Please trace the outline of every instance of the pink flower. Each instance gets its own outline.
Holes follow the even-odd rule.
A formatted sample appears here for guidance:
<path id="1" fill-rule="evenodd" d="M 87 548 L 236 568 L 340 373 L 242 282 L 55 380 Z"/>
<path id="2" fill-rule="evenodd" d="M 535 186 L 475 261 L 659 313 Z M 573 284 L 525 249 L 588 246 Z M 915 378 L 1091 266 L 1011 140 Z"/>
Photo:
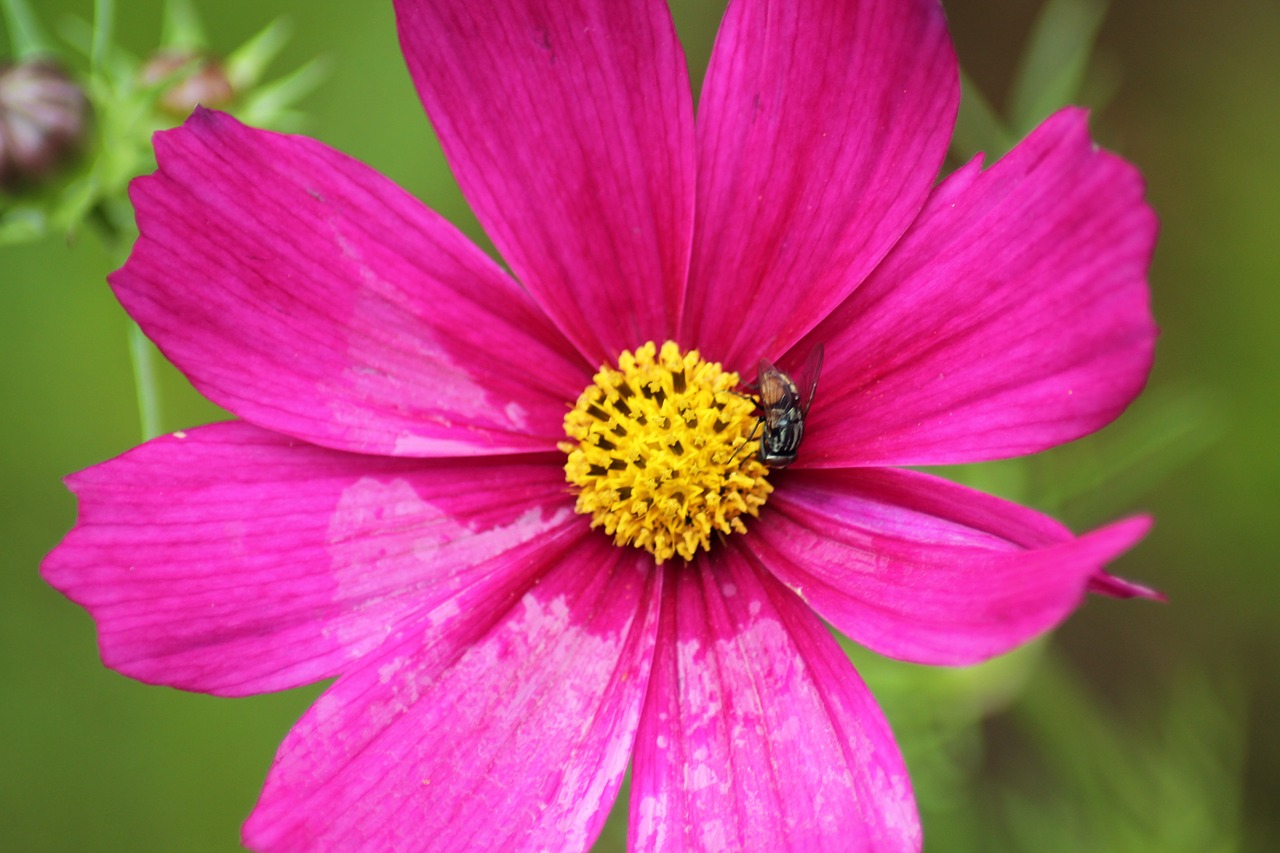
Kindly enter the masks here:
<path id="1" fill-rule="evenodd" d="M 964 462 L 1031 453 L 1094 431 L 1118 415 L 1145 384 L 1155 337 L 1145 277 L 1157 229 L 1135 169 L 1091 144 L 1081 110 L 1062 110 L 987 171 L 976 160 L 935 186 L 958 103 L 957 64 L 935 0 L 734 0 L 719 33 L 695 120 L 684 58 L 662 0 L 397 0 L 399 31 L 411 74 L 461 185 L 511 274 L 384 177 L 313 140 L 252 130 L 209 110 L 156 139 L 159 170 L 131 187 L 142 236 L 111 284 L 124 306 L 201 391 L 242 419 L 163 437 L 69 479 L 81 505 L 79 522 L 42 568 L 47 580 L 93 614 L 105 664 L 145 682 L 234 697 L 338 678 L 285 739 L 243 836 L 253 849 L 585 849 L 597 835 L 630 760 L 632 849 L 919 850 L 921 836 L 908 775 L 883 716 L 821 620 L 884 655 L 929 664 L 967 664 L 1004 652 L 1058 624 L 1091 588 L 1121 596 L 1147 593 L 1101 570 L 1147 531 L 1146 519 L 1129 519 L 1079 537 L 1038 513 L 899 466 Z M 714 515 L 689 561 L 617 543 L 574 509 L 589 499 L 633 507 L 630 489 L 566 487 L 566 410 L 597 393 L 591 376 L 647 342 L 670 341 L 754 378 L 754 365 L 825 344 L 826 362 L 797 463 L 784 473 L 698 445 L 711 474 L 743 478 L 764 506 Z M 641 506 L 637 530 L 650 537 L 663 516 Z M 743 401 L 716 388 L 704 398 L 728 409 Z M 605 445 L 604 426 L 575 445 L 595 452 Z"/>

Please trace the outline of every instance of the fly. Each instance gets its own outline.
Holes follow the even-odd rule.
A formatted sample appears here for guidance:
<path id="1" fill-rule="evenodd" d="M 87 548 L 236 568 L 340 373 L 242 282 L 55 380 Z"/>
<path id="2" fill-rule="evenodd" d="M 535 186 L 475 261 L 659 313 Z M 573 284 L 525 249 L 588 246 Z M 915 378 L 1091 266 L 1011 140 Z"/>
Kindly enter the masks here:
<path id="1" fill-rule="evenodd" d="M 804 421 L 812 404 L 823 360 L 823 345 L 818 343 L 811 351 L 795 377 L 783 371 L 766 359 L 760 359 L 757 376 L 758 400 L 761 413 L 748 441 L 762 428 L 758 456 L 759 460 L 769 467 L 783 468 L 795 461 L 804 433 Z"/>

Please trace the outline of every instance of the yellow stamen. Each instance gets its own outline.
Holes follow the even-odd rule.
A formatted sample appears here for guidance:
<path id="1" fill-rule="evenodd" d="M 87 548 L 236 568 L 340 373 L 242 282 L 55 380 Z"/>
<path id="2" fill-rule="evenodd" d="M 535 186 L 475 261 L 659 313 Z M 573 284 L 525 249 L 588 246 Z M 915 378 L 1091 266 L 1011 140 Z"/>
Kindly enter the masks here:
<path id="1" fill-rule="evenodd" d="M 559 445 L 567 454 L 566 477 L 577 489 L 576 511 L 592 516 L 591 527 L 602 527 L 618 545 L 632 545 L 651 552 L 659 565 L 677 554 L 689 561 L 699 548 L 709 549 L 712 531 L 745 533 L 744 516 L 756 516 L 772 489 L 766 478 L 770 470 L 757 460 L 758 441 L 749 440 L 756 422 L 754 401 L 732 391 L 740 382 L 736 373 L 722 371 L 719 363 L 703 361 L 697 350 L 684 353 L 670 340 L 658 350 L 653 342 L 620 354 L 617 368 L 602 367 L 564 420 L 568 440 Z"/>

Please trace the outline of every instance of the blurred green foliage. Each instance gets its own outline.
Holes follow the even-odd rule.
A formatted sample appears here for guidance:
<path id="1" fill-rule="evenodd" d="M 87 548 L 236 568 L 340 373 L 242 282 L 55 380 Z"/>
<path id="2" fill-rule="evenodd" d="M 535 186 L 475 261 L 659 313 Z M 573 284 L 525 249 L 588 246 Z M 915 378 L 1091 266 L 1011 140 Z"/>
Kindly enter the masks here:
<path id="1" fill-rule="evenodd" d="M 930 851 L 1266 851 L 1280 849 L 1280 738 L 1269 712 L 1280 703 L 1280 649 L 1272 527 L 1280 481 L 1280 407 L 1273 392 L 1279 374 L 1280 184 L 1274 165 L 1280 149 L 1280 9 L 1268 0 L 1232 0 L 1213 6 L 1182 0 L 1132 0 L 1106 8 L 1097 0 L 973 0 L 947 4 L 966 77 L 966 98 L 954 154 L 959 161 L 980 147 L 995 156 L 1071 93 L 1093 108 L 1096 137 L 1142 167 L 1164 229 L 1153 272 L 1155 310 L 1164 332 L 1150 390 L 1119 422 L 1099 435 L 1037 458 L 950 471 L 951 476 L 1058 514 L 1078 529 L 1130 511 L 1153 511 L 1158 527 L 1116 570 L 1168 591 L 1169 606 L 1093 600 L 1050 640 L 968 671 L 910 667 L 850 650 L 892 721 L 913 772 Z M 87 233 L 4 248 L 0 257 L 0 395 L 5 402 L 0 649 L 4 680 L 0 727 L 0 844 L 23 851 L 231 851 L 280 739 L 320 688 L 243 700 L 214 699 L 133 683 L 99 665 L 89 618 L 39 581 L 35 567 L 73 521 L 75 505 L 58 478 L 130 448 L 138 440 L 125 319 L 103 282 L 119 253 Z M 224 1 L 199 7 L 209 48 L 227 53 L 282 14 L 293 22 L 294 38 L 276 45 L 278 68 L 306 68 L 323 56 L 332 74 L 302 105 L 306 132 L 379 168 L 487 245 L 452 181 L 397 54 L 391 4 L 368 6 L 337 0 Z M 132 0 L 117 7 L 115 40 L 128 55 L 145 56 L 161 42 L 162 0 Z M 162 364 L 163 429 L 176 429 L 223 416 Z M 722 3 L 673 3 L 698 85 Z M 40 0 L 38 16 L 55 38 L 76 34 L 70 18 L 93 19 L 91 0 Z M 626 828 L 611 821 L 598 849 L 623 850 Z"/>
<path id="2" fill-rule="evenodd" d="M 182 94 L 181 86 L 201 93 L 203 101 L 230 99 L 229 104 L 208 104 L 232 109 L 241 119 L 268 128 L 289 129 L 301 121 L 292 104 L 315 88 L 322 74 L 319 61 L 312 59 L 285 76 L 267 83 L 262 76 L 288 40 L 288 26 L 279 18 L 237 46 L 218 53 L 216 60 L 192 0 L 165 0 L 163 22 L 151 47 L 139 55 L 120 46 L 115 40 L 116 8 L 115 0 L 95 0 L 91 19 L 69 16 L 62 20 L 63 42 L 51 37 L 26 0 L 0 0 L 11 31 L 13 57 L 52 59 L 79 79 L 91 107 L 80 159 L 69 164 L 61 178 L 20 194 L 0 196 L 0 246 L 37 239 L 49 235 L 73 237 L 85 224 L 96 226 L 104 238 L 127 249 L 133 234 L 132 211 L 125 192 L 129 179 L 155 168 L 149 140 L 153 132 L 177 124 L 189 109 L 191 97 Z M 201 73 L 224 87 L 215 93 L 207 82 L 201 87 Z"/>

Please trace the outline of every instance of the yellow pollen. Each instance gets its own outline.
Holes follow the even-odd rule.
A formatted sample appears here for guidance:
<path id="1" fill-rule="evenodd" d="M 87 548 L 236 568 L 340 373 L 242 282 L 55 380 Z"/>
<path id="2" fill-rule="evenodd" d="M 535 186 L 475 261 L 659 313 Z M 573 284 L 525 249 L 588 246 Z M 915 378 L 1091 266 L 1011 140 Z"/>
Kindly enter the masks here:
<path id="1" fill-rule="evenodd" d="M 618 545 L 631 545 L 651 552 L 659 565 L 677 554 L 689 561 L 699 548 L 709 549 L 713 530 L 725 534 L 745 532 L 744 516 L 756 516 L 773 488 L 766 479 L 770 470 L 757 459 L 758 442 L 750 438 L 756 423 L 754 400 L 734 392 L 740 379 L 736 373 L 723 371 L 719 363 L 703 361 L 697 349 L 684 353 L 670 340 L 658 350 L 653 342 L 620 354 L 617 368 L 603 366 L 564 420 L 569 440 L 559 445 L 567 453 L 566 478 L 577 489 L 576 511 L 591 516 L 591 527 L 602 527 Z"/>

